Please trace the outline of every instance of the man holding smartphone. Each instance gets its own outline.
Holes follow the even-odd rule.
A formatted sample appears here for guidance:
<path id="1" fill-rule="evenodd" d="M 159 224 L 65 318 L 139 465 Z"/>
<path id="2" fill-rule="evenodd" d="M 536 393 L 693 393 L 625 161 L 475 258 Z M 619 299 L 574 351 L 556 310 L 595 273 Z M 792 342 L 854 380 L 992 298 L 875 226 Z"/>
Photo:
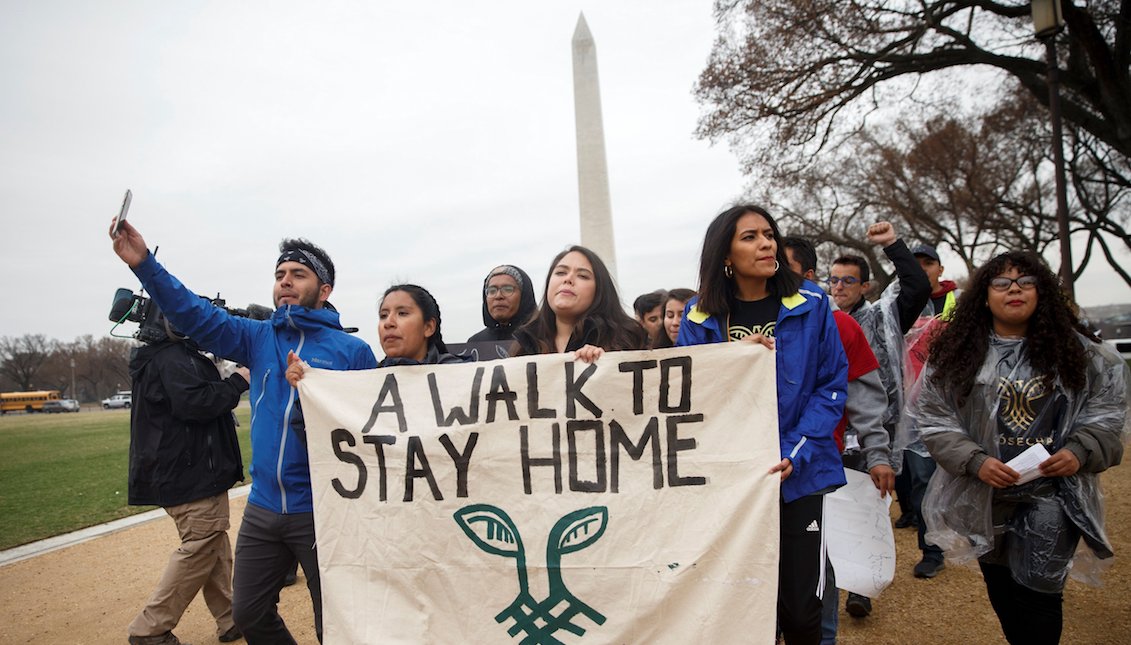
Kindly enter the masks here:
<path id="1" fill-rule="evenodd" d="M 111 228 L 114 252 L 130 267 L 172 324 L 207 350 L 247 366 L 251 373 L 252 429 L 251 490 L 236 545 L 232 616 L 249 643 L 295 643 L 277 609 L 279 591 L 296 560 L 302 565 L 313 604 L 316 634 L 322 638 L 322 609 L 305 430 L 296 420 L 297 393 L 284 379 L 289 351 L 311 364 L 328 369 L 367 369 L 376 367 L 375 355 L 365 342 L 344 332 L 337 313 L 327 301 L 336 280 L 334 267 L 325 251 L 305 240 L 287 239 L 281 242 L 273 292 L 275 311 L 270 320 L 259 321 L 236 317 L 196 296 L 158 263 L 135 227 L 123 220 L 117 233 Z"/>

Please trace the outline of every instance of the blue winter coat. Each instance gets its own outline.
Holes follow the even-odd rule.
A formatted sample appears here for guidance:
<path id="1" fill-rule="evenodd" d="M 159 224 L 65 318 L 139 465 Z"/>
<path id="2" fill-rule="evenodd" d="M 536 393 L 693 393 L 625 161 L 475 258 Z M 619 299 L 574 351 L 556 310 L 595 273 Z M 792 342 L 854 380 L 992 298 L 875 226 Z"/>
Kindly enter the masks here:
<path id="1" fill-rule="evenodd" d="M 843 414 L 847 385 L 847 361 L 827 295 L 811 281 L 804 281 L 798 293 L 782 298 L 775 329 L 778 410 L 781 457 L 791 459 L 793 472 L 782 484 L 783 501 L 790 502 L 804 496 L 846 484 L 840 453 L 834 439 L 834 431 Z M 697 309 L 697 296 L 687 303 L 676 344 L 682 346 L 728 341 L 726 323 Z"/>
<path id="2" fill-rule="evenodd" d="M 335 311 L 323 308 L 314 310 L 293 304 L 278 307 L 270 320 L 258 321 L 231 315 L 193 293 L 162 267 L 151 254 L 132 270 L 171 323 L 203 349 L 245 365 L 250 369 L 251 432 L 252 452 L 250 472 L 253 482 L 248 502 L 277 513 L 312 513 L 311 485 L 305 432 L 291 427 L 291 415 L 297 400 L 297 392 L 285 381 L 286 359 L 290 349 L 313 367 L 342 370 L 376 368 L 377 360 L 367 343 L 344 332 Z"/>

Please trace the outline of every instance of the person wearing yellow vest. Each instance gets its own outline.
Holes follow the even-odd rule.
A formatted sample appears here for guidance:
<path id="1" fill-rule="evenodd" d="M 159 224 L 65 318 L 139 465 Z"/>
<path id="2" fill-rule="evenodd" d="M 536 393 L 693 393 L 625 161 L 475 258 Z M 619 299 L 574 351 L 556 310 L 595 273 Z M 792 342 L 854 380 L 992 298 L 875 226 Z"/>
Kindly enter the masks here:
<path id="1" fill-rule="evenodd" d="M 906 333 L 905 339 L 908 355 L 905 362 L 912 376 L 917 378 L 926 360 L 934 330 L 947 322 L 953 317 L 959 292 L 954 281 L 940 279 L 944 269 L 935 247 L 921 244 L 912 249 L 912 253 L 926 274 L 931 286 L 930 298 L 914 327 Z M 904 450 L 904 467 L 896 484 L 896 491 L 901 497 L 906 495 L 912 505 L 911 522 L 899 521 L 896 526 L 914 524 L 918 531 L 918 543 L 924 559 L 914 567 L 914 575 L 918 578 L 932 578 L 944 567 L 942 550 L 925 539 L 925 535 L 928 528 L 921 517 L 921 508 L 928 484 L 936 468 L 936 463 L 921 442 L 915 442 Z"/>
<path id="2" fill-rule="evenodd" d="M 938 318 L 943 321 L 949 321 L 953 316 L 957 301 L 957 297 L 960 293 L 955 282 L 950 280 L 940 280 L 944 270 L 935 247 L 922 244 L 915 247 L 911 252 L 919 262 L 931 283 L 931 292 L 930 299 L 923 315 Z"/>

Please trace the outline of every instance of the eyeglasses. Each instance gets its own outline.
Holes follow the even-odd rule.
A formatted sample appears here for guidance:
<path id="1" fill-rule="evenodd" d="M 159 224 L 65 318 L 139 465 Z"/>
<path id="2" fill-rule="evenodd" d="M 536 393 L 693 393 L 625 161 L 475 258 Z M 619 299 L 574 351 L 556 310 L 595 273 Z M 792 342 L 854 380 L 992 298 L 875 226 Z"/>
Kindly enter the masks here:
<path id="1" fill-rule="evenodd" d="M 849 276 L 840 277 L 834 276 L 830 276 L 825 282 L 830 286 L 835 286 L 839 283 L 843 283 L 844 285 L 849 287 L 861 282 L 861 280 L 855 277 Z"/>
<path id="2" fill-rule="evenodd" d="M 989 287 L 998 292 L 1004 292 L 1009 290 L 1015 282 L 1021 290 L 1031 290 L 1037 288 L 1038 279 L 1034 276 L 1026 275 L 1015 279 L 1003 277 L 998 277 L 991 279 Z"/>
<path id="3" fill-rule="evenodd" d="M 487 297 L 493 297 L 500 293 L 504 296 L 508 296 L 513 295 L 517 290 L 517 286 L 511 285 L 495 286 L 493 285 L 485 288 L 485 293 Z"/>

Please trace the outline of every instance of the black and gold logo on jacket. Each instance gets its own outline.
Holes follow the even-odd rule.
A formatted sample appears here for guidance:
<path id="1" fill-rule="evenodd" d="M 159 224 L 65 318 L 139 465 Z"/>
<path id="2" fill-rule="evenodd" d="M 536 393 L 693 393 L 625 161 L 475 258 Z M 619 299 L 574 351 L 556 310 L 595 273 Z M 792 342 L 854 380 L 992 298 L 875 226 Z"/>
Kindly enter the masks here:
<path id="1" fill-rule="evenodd" d="M 1011 380 L 1003 377 L 999 378 L 998 395 L 1001 402 L 998 415 L 1007 430 L 1015 435 L 1027 434 L 1041 407 L 1046 403 L 1045 399 L 1049 393 L 1042 378 L 1038 376 L 1027 380 Z"/>

